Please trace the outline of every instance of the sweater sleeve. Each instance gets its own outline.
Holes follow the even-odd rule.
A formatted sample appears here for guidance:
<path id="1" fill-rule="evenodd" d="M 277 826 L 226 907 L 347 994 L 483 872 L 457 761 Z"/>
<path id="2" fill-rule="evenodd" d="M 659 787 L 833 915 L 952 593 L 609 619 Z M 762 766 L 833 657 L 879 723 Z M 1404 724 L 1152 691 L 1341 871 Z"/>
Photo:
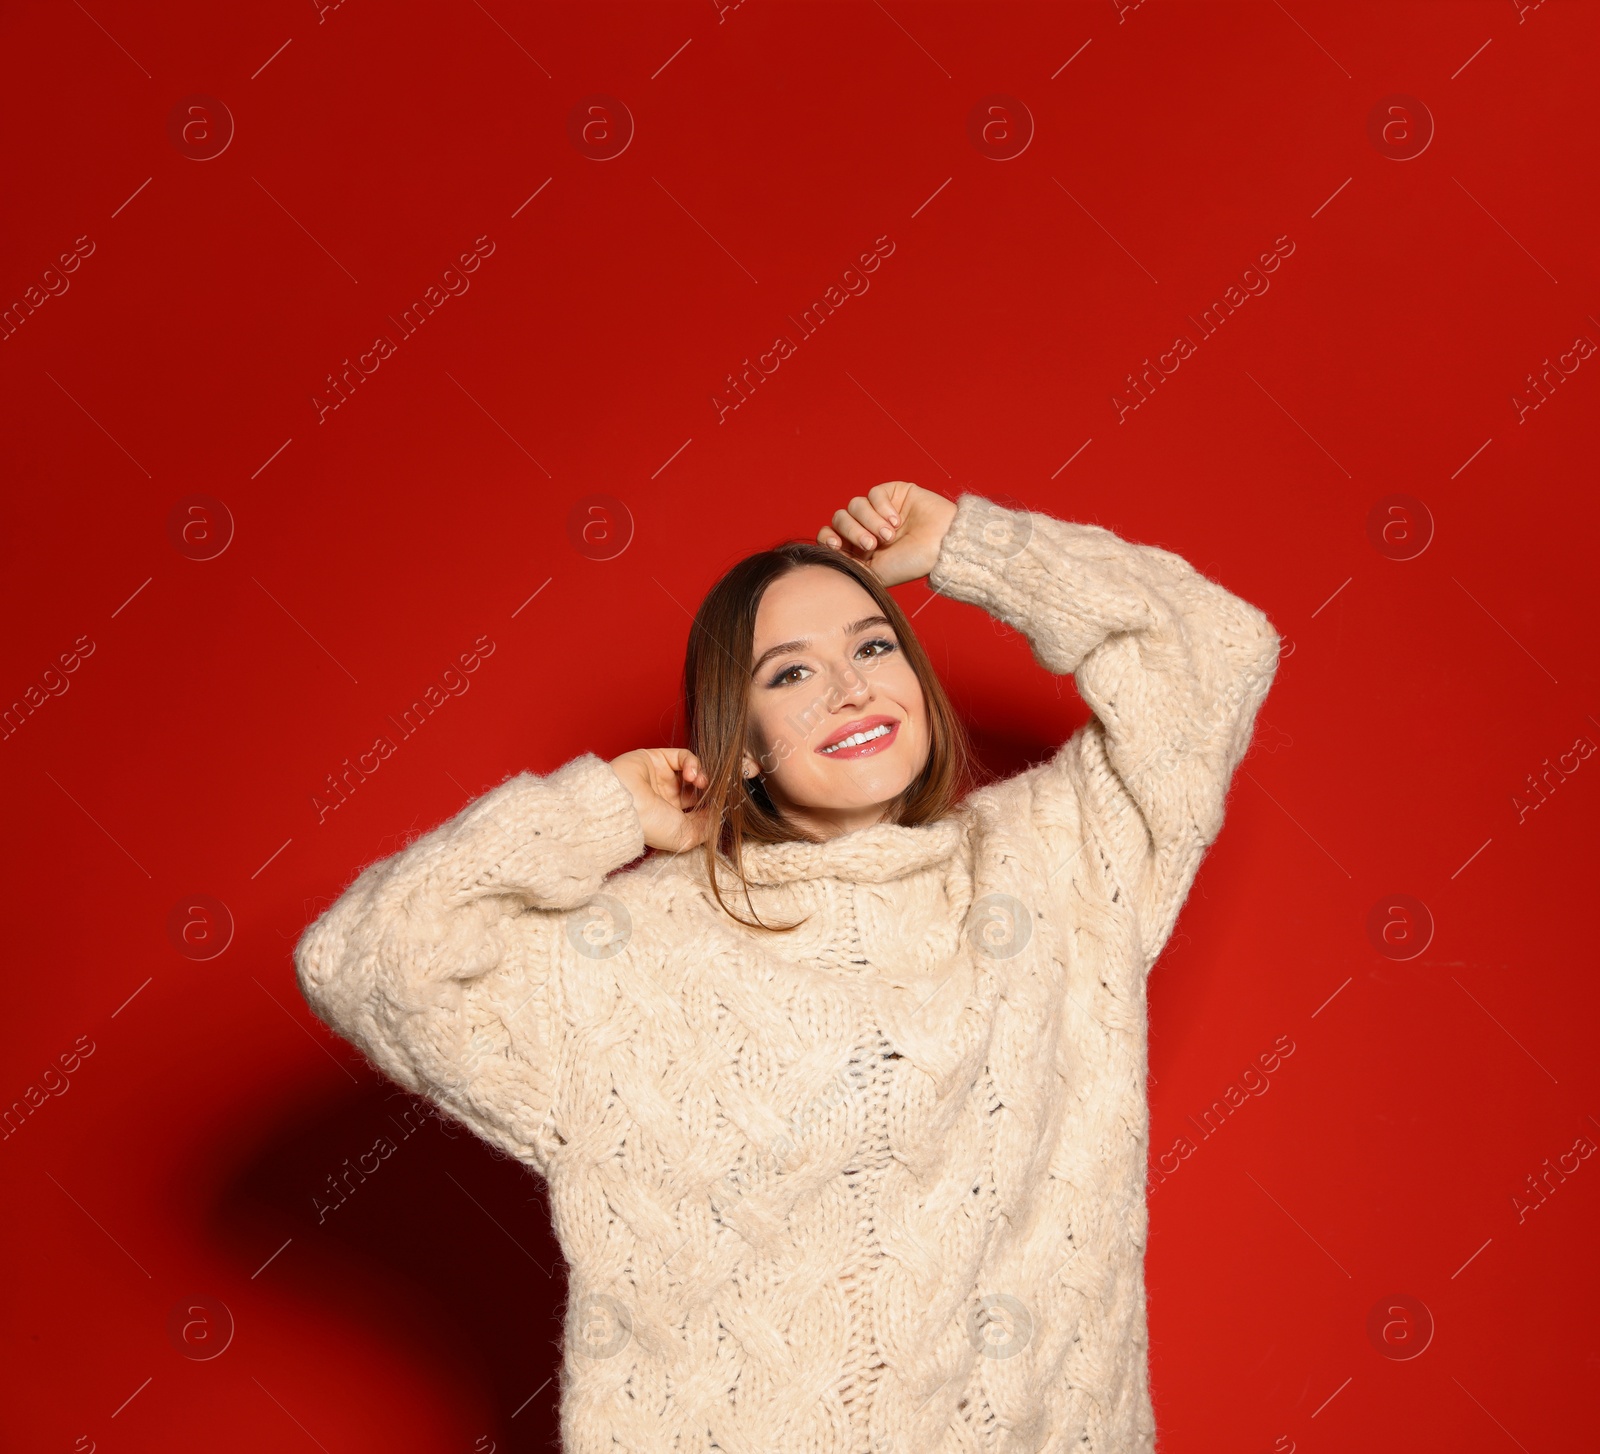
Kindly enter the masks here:
<path id="1" fill-rule="evenodd" d="M 1050 855 L 1052 877 L 1085 852 L 1096 852 L 1111 875 L 1113 898 L 1127 892 L 1137 917 L 1146 972 L 1166 944 L 1204 853 L 1220 831 L 1226 793 L 1276 669 L 1280 639 L 1264 613 L 1204 576 L 1175 553 L 1126 541 L 1100 526 L 1065 522 L 1037 512 L 1007 509 L 965 493 L 928 578 L 934 590 L 985 609 L 1026 636 L 1039 663 L 1055 673 L 1071 674 L 1094 717 L 1034 773 L 1034 815 Z"/>
<path id="2" fill-rule="evenodd" d="M 365 871 L 301 937 L 294 952 L 299 987 L 315 1014 L 403 1087 L 429 1099 L 496 1147 L 545 1170 L 542 1124 L 553 1109 L 562 1031 L 559 962 L 566 951 L 567 912 L 595 896 L 606 876 L 644 852 L 643 833 L 630 792 L 604 760 L 585 753 L 545 777 L 521 773 L 482 796 L 451 820 Z"/>

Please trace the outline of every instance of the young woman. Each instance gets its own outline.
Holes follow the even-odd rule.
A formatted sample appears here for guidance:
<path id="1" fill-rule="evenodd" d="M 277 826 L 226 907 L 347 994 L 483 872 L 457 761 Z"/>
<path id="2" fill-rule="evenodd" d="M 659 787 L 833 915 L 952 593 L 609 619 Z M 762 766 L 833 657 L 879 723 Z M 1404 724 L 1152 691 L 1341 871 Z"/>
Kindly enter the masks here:
<path id="1" fill-rule="evenodd" d="M 555 1229 L 570 1269 L 560 1427 L 566 1454 L 949 1454 L 982 1449 L 1114 1454 L 1153 1450 L 1143 1273 L 1146 1220 L 1146 975 L 1223 820 L 1224 796 L 1276 667 L 1278 638 L 1265 615 L 1164 550 L 1126 542 L 1107 530 L 894 482 L 854 499 L 817 538 L 746 558 L 711 589 L 692 626 L 684 676 L 690 745 L 576 758 L 546 776 L 518 774 L 394 857 L 369 867 L 299 942 L 298 983 L 315 1012 L 387 1073 L 547 1179 Z M 1094 717 L 1045 763 L 962 797 L 962 728 L 889 585 L 926 576 L 935 592 L 979 606 L 1026 634 L 1040 663 L 1075 680 Z"/>

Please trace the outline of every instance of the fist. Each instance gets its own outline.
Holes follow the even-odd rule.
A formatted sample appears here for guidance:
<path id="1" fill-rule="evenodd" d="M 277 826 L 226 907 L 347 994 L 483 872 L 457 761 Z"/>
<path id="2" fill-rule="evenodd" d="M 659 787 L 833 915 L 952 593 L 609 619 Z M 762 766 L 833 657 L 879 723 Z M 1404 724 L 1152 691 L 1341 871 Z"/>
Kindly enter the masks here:
<path id="1" fill-rule="evenodd" d="M 886 586 L 926 577 L 936 560 L 943 540 L 956 511 L 956 502 L 909 482 L 898 481 L 879 484 L 834 513 L 831 524 L 819 530 L 817 541 L 867 565 Z"/>

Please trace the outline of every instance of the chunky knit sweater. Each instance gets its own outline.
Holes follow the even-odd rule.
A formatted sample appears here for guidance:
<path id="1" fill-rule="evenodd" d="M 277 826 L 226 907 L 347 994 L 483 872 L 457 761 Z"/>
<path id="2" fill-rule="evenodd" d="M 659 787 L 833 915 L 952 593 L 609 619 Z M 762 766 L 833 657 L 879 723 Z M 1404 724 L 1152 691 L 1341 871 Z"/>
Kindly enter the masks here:
<path id="1" fill-rule="evenodd" d="M 391 1077 L 547 1179 L 554 1226 L 570 1270 L 559 1422 L 567 1454 L 1131 1454 L 1154 1449 L 1143 1272 L 1148 1134 L 1146 975 L 1223 820 L 1225 794 L 1277 665 L 1278 638 L 1265 615 L 1164 550 L 963 494 L 928 583 L 1024 632 L 1040 664 L 1075 681 L 1094 716 L 1044 763 L 971 793 L 954 815 L 926 826 L 874 825 L 828 840 L 747 848 L 752 903 L 765 923 L 806 922 L 787 935 L 744 928 L 715 905 L 699 852 L 647 857 L 631 794 L 604 760 L 585 753 L 545 776 L 514 776 L 393 857 L 369 867 L 299 941 L 298 982 L 314 1012 Z"/>

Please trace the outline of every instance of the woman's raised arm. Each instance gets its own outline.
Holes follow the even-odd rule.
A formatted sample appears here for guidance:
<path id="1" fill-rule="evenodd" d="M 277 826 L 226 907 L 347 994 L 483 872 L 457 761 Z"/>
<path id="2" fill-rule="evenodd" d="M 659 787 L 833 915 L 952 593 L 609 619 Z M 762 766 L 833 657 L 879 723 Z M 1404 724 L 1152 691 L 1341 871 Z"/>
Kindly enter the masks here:
<path id="1" fill-rule="evenodd" d="M 1264 613 L 1198 572 L 1180 556 L 1156 547 L 1131 543 L 1098 526 L 1065 522 L 1041 513 L 1007 509 L 968 493 L 961 496 L 927 580 L 939 593 L 980 606 L 1028 637 L 1036 660 L 1053 672 L 1072 675 L 1094 717 L 1035 774 L 1035 813 L 1054 854 L 1053 874 L 1096 842 L 1120 889 L 1127 888 L 1137 914 L 1147 970 L 1166 943 L 1204 853 L 1222 827 L 1225 797 L 1276 669 L 1280 638 Z M 1056 801 L 1056 789 L 1070 785 L 1071 805 Z"/>
<path id="2" fill-rule="evenodd" d="M 642 853 L 646 844 L 632 793 L 609 764 L 586 753 L 544 777 L 525 773 L 511 778 L 399 853 L 368 867 L 302 936 L 294 954 L 300 989 L 316 1015 L 401 1085 L 432 1100 L 495 1146 L 544 1169 L 541 1128 L 553 1105 L 562 1020 L 558 963 L 566 952 L 567 914 L 595 896 L 606 876 Z"/>

